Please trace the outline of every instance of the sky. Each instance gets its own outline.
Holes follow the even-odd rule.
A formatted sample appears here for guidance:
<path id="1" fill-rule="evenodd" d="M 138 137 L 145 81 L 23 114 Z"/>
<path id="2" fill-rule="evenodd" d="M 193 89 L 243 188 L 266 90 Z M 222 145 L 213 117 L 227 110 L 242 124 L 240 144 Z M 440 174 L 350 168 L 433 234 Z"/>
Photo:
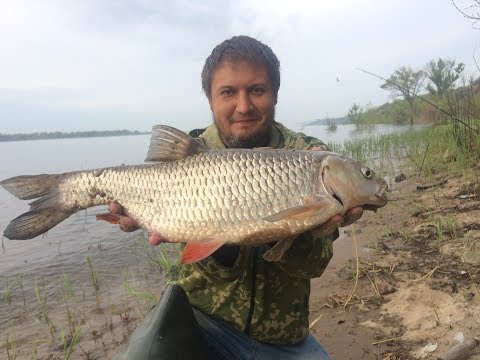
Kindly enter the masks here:
<path id="1" fill-rule="evenodd" d="M 353 103 L 376 106 L 392 99 L 388 91 L 380 89 L 382 81 L 355 69 L 362 68 L 386 78 L 402 65 L 421 70 L 431 59 L 449 58 L 466 64 L 465 75 L 479 76 L 473 57 L 480 63 L 480 29 L 456 10 L 450 0 L 338 0 L 334 1 L 278 0 L 210 0 L 206 1 L 184 0 L 0 0 L 0 133 L 28 133 L 42 131 L 72 131 L 125 129 L 147 131 L 155 124 L 167 124 L 185 130 L 207 126 L 212 120 L 207 100 L 201 89 L 200 74 L 205 60 L 215 46 L 224 40 L 240 34 L 254 37 L 271 47 L 281 63 L 281 84 L 275 119 L 291 127 L 319 118 L 344 116 Z M 474 0 L 457 0 L 457 5 L 465 7 Z"/>

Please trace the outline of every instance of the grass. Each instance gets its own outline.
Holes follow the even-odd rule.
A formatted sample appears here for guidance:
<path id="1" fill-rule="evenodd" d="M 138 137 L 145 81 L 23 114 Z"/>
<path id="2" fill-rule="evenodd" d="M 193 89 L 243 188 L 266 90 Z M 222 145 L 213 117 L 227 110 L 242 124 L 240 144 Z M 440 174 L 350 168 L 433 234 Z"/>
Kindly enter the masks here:
<path id="1" fill-rule="evenodd" d="M 90 271 L 91 278 L 92 284 L 96 292 L 100 289 L 99 282 L 98 272 L 96 270 L 94 266 L 93 261 L 91 256 L 87 256 L 87 261 Z"/>
<path id="2" fill-rule="evenodd" d="M 124 280 L 123 284 L 125 289 L 127 293 L 135 297 L 141 298 L 153 303 L 154 303 L 158 302 L 158 298 L 153 294 L 149 292 L 146 290 L 142 290 L 137 288 L 133 285 L 128 282 L 127 277 L 127 273 L 125 269 L 123 275 L 124 276 Z"/>
<path id="3" fill-rule="evenodd" d="M 391 224 L 389 224 L 387 225 L 387 229 L 385 235 L 385 236 L 390 239 L 392 238 L 394 233 Z"/>
<path id="4" fill-rule="evenodd" d="M 71 313 L 69 305 L 68 298 L 74 296 L 74 293 L 67 275 L 63 274 L 62 277 L 62 282 L 63 286 L 61 290 L 62 296 L 65 306 L 65 311 L 66 319 L 69 331 L 72 337 L 75 331 L 75 322 Z"/>
<path id="5" fill-rule="evenodd" d="M 5 300 L 6 300 L 9 305 L 11 304 L 12 294 L 13 284 L 15 284 L 11 280 L 7 278 L 6 283 L 4 295 Z"/>
<path id="6" fill-rule="evenodd" d="M 12 360 L 16 359 L 17 355 L 16 339 L 16 335 L 14 331 L 13 334 L 13 341 L 10 333 L 7 333 L 6 337 L 6 341 L 5 345 L 7 354 L 8 360 Z"/>
<path id="7" fill-rule="evenodd" d="M 434 222 L 437 233 L 437 237 L 440 243 L 444 242 L 443 241 L 443 226 L 442 219 L 440 218 L 435 218 Z"/>
<path id="8" fill-rule="evenodd" d="M 69 359 L 77 344 L 79 340 L 81 328 L 80 325 L 78 325 L 73 336 L 73 337 L 70 342 L 67 350 L 65 354 L 65 360 L 67 360 Z"/>
<path id="9" fill-rule="evenodd" d="M 16 280 L 19 287 L 21 289 L 23 301 L 23 307 L 25 312 L 27 311 L 26 302 L 25 290 L 24 288 L 23 275 L 21 275 L 17 273 L 16 276 Z"/>
<path id="10" fill-rule="evenodd" d="M 436 174 L 451 171 L 458 173 L 467 169 L 479 159 L 479 153 L 465 152 L 457 146 L 457 140 L 454 136 L 451 125 L 443 125 L 397 133 L 377 135 L 368 138 L 349 140 L 343 144 L 329 143 L 329 147 L 334 151 L 352 157 L 376 170 L 382 176 L 397 174 L 402 171 L 429 179 L 434 178 Z M 443 158 L 448 156 L 452 161 Z"/>
<path id="11" fill-rule="evenodd" d="M 35 279 L 34 287 L 35 289 L 35 293 L 38 301 L 40 305 L 41 317 L 46 323 L 48 327 L 52 340 L 53 344 L 55 341 L 55 336 L 54 334 L 55 328 L 48 315 L 47 305 L 46 304 L 47 298 L 45 288 L 45 284 L 44 277 L 42 277 L 42 288 L 40 289 L 37 283 L 37 279 Z"/>

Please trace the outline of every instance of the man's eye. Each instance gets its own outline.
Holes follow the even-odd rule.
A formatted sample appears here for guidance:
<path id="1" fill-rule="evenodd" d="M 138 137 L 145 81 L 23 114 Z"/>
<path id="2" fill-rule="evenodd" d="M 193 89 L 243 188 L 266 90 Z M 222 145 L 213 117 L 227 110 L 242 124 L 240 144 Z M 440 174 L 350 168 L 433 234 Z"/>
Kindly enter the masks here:
<path id="1" fill-rule="evenodd" d="M 252 90 L 253 93 L 257 95 L 260 95 L 265 93 L 265 89 L 262 87 L 254 87 Z"/>
<path id="2" fill-rule="evenodd" d="M 225 96 L 229 96 L 233 95 L 233 90 L 231 89 L 223 89 L 220 94 Z"/>

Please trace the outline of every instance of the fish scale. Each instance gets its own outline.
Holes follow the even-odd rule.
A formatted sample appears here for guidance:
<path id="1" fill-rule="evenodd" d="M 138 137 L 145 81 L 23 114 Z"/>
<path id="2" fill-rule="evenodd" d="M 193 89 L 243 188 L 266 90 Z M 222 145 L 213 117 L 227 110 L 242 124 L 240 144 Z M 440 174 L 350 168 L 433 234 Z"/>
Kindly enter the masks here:
<path id="1" fill-rule="evenodd" d="M 283 210 L 289 206 L 298 206 L 301 199 L 313 192 L 309 183 L 296 181 L 299 173 L 314 172 L 313 158 L 299 166 L 297 171 L 288 177 L 289 183 L 284 184 L 280 175 L 274 172 L 273 163 L 302 163 L 291 158 L 300 158 L 300 154 L 293 152 L 285 159 L 274 152 L 266 150 L 263 154 L 238 152 L 225 156 L 215 152 L 203 154 L 176 164 L 177 166 L 158 164 L 143 167 L 139 172 L 136 167 L 113 168 L 106 170 L 98 177 L 93 176 L 93 171 L 89 173 L 76 173 L 66 177 L 62 182 L 61 188 L 65 195 L 64 201 L 67 208 L 74 205 L 67 199 L 74 199 L 81 208 L 105 204 L 112 200 L 118 201 L 127 209 L 129 214 L 142 225 L 173 239 L 180 238 L 184 240 L 200 240 L 201 233 L 193 239 L 187 238 L 193 235 L 187 227 L 199 227 L 201 223 L 208 222 L 222 234 L 227 229 L 239 228 L 239 222 L 254 222 L 271 213 Z M 106 193 L 108 197 L 102 198 L 97 195 L 93 198 L 77 190 L 87 188 Z M 150 196 L 144 197 L 145 189 L 153 192 L 154 203 L 147 207 Z M 156 213 L 160 223 L 148 221 L 152 212 Z M 256 204 L 256 214 L 250 211 L 247 204 Z M 196 169 L 195 173 L 186 176 L 185 168 Z M 241 182 L 249 184 L 254 191 L 249 191 Z M 139 180 L 140 175 L 146 185 L 141 187 Z M 289 193 L 278 196 L 284 189 Z M 211 201 L 201 201 L 206 198 Z"/>

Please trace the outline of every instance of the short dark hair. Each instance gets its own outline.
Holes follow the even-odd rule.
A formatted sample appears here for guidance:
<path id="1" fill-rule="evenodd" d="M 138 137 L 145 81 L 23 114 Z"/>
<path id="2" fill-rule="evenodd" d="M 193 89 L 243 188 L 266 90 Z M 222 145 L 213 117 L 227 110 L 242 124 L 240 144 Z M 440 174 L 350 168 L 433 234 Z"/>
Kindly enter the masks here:
<path id="1" fill-rule="evenodd" d="M 212 52 L 206 60 L 201 74 L 202 88 L 209 99 L 211 95 L 211 83 L 213 74 L 220 63 L 224 60 L 235 62 L 241 60 L 257 62 L 263 63 L 267 67 L 268 74 L 272 83 L 275 96 L 277 95 L 280 85 L 280 62 L 270 47 L 255 39 L 248 36 L 240 35 L 224 41 L 215 47 Z"/>

